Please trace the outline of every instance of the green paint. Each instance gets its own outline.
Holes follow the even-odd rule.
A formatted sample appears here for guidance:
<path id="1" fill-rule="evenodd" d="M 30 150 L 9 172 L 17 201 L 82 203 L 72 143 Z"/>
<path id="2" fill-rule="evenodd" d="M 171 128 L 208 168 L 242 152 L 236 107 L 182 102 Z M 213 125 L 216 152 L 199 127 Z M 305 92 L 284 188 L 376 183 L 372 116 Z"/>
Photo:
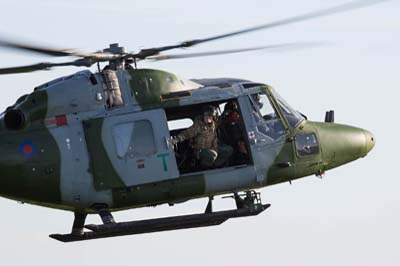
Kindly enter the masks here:
<path id="1" fill-rule="evenodd" d="M 373 147 L 374 145 L 374 141 L 371 133 L 363 129 L 349 126 L 331 123 L 324 123 L 314 122 L 313 124 L 316 129 L 316 132 L 320 142 L 324 166 L 324 170 L 331 169 L 355 160 L 362 157 L 366 156 Z"/>
<path id="2" fill-rule="evenodd" d="M 292 143 L 287 141 L 286 141 L 281 149 L 275 158 L 271 166 L 267 171 L 267 175 L 268 177 L 266 185 L 270 185 L 279 183 L 287 181 L 293 179 L 295 175 L 295 162 Z M 270 148 L 273 149 L 273 147 Z"/>
<path id="3" fill-rule="evenodd" d="M 60 172 L 61 160 L 60 151 L 56 142 L 46 127 L 43 126 L 43 120 L 47 111 L 47 94 L 43 91 L 37 91 L 23 98 L 14 108 L 22 110 L 26 114 L 30 121 L 25 128 L 17 131 L 12 131 L 2 128 L 0 135 L 0 150 L 3 155 L 0 159 L 0 195 L 12 199 L 29 202 L 34 202 L 39 205 L 56 205 L 61 204 L 60 181 Z M 28 157 L 24 156 L 20 149 L 20 144 L 26 141 L 31 142 L 34 146 L 35 153 Z"/>
<path id="4" fill-rule="evenodd" d="M 125 185 L 115 170 L 107 153 L 104 146 L 101 131 L 102 133 L 103 117 L 98 119 L 89 120 L 83 122 L 85 137 L 89 153 L 91 170 L 94 178 L 94 185 L 96 190 L 103 190 L 120 187 L 125 187 Z"/>
<path id="5" fill-rule="evenodd" d="M 138 103 L 143 109 L 150 109 L 154 108 L 175 106 L 178 105 L 179 101 L 178 99 L 166 101 L 162 101 L 161 95 L 173 92 L 180 91 L 185 89 L 178 79 L 174 74 L 163 71 L 150 69 L 138 69 L 134 70 L 129 70 L 128 73 L 130 77 L 129 80 L 129 85 L 131 89 L 131 95 Z"/>
<path id="6" fill-rule="evenodd" d="M 372 136 L 368 131 L 355 127 L 331 123 L 325 123 L 306 121 L 300 126 L 293 130 L 294 135 L 300 134 L 315 133 L 318 138 L 320 153 L 309 156 L 299 156 L 295 148 L 294 140 L 285 144 L 284 148 L 276 158 L 273 165 L 268 171 L 269 178 L 266 185 L 270 185 L 285 182 L 310 175 L 316 174 L 322 171 L 328 170 L 350 162 L 365 156 L 372 148 L 375 143 L 371 140 Z M 278 164 L 286 160 L 290 160 L 289 155 L 292 154 L 292 165 L 289 167 L 279 167 Z"/>
<path id="7" fill-rule="evenodd" d="M 163 168 L 164 172 L 167 172 L 168 170 L 167 166 L 166 157 L 169 156 L 169 153 L 161 153 L 163 154 L 159 154 L 158 153 L 157 158 L 161 158 L 163 163 Z"/>

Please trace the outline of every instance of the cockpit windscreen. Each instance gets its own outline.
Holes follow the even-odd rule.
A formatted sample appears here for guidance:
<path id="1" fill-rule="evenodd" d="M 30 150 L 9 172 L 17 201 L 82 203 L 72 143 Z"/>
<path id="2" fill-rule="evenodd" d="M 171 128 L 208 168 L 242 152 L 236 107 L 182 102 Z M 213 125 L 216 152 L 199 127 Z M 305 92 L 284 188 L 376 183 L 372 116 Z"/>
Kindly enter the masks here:
<path id="1" fill-rule="evenodd" d="M 304 120 L 304 117 L 297 111 L 290 106 L 276 91 L 272 91 L 272 93 L 274 97 L 279 105 L 283 113 L 283 114 L 291 127 L 294 128 L 300 124 L 300 122 Z"/>

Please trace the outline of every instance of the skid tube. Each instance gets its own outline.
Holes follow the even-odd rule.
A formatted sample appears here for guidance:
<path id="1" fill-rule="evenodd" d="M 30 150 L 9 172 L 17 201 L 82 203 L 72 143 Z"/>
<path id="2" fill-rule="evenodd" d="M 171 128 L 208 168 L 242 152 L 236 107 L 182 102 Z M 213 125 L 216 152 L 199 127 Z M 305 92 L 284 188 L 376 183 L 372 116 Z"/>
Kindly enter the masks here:
<path id="1" fill-rule="evenodd" d="M 135 221 L 103 224 L 99 225 L 89 224 L 84 227 L 92 231 L 87 231 L 80 235 L 70 234 L 53 234 L 48 237 L 64 242 L 72 242 L 120 236 L 140 234 L 165 231 L 194 228 L 219 225 L 231 218 L 235 218 L 251 216 L 255 216 L 270 207 L 270 204 L 256 204 L 250 208 L 242 208 L 233 210 L 229 210 L 212 212 L 207 212 L 199 214 L 184 215 L 151 219 Z"/>

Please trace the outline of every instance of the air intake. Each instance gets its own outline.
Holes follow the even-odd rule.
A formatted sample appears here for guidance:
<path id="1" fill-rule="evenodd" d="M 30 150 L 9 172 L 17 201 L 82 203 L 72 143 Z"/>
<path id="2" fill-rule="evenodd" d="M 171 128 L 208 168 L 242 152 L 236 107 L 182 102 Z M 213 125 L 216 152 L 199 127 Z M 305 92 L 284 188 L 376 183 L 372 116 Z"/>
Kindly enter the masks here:
<path id="1" fill-rule="evenodd" d="M 7 111 L 4 117 L 4 122 L 6 127 L 11 130 L 19 130 L 23 128 L 25 124 L 25 120 L 26 121 L 24 113 L 20 110 L 16 110 L 12 109 L 12 110 Z"/>

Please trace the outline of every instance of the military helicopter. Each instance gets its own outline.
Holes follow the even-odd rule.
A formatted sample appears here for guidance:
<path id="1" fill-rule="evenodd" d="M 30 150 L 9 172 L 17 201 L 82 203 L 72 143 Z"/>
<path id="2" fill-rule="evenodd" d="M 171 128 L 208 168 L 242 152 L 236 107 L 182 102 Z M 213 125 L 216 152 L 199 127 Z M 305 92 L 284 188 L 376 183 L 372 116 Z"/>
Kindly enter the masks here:
<path id="1" fill-rule="evenodd" d="M 114 44 L 100 52 L 86 53 L 73 50 L 51 48 L 4 40 L 0 41 L 0 46 L 59 57 L 79 57 L 75 60 L 61 63 L 41 63 L 33 65 L 0 69 L 0 74 L 15 74 L 66 66 L 89 67 L 97 63 L 98 69 L 96 73 L 86 70 L 48 82 L 35 88 L 32 93 L 22 96 L 0 115 L 0 148 L 2 155 L 0 162 L 0 196 L 14 200 L 74 212 L 74 220 L 71 233 L 49 235 L 54 239 L 66 242 L 189 228 L 218 225 L 232 218 L 258 215 L 271 205 L 262 203 L 257 189 L 311 175 L 321 176 L 326 171 L 366 156 L 375 145 L 374 136 L 367 130 L 334 123 L 334 111 L 327 111 L 324 122 L 313 122 L 292 107 L 269 85 L 252 81 L 230 78 L 186 80 L 166 71 L 137 68 L 137 63 L 144 60 L 163 60 L 225 54 L 277 48 L 296 48 L 299 44 L 286 44 L 188 54 L 160 54 L 166 51 L 193 46 L 251 32 L 285 25 L 367 6 L 382 1 L 358 1 L 208 38 L 190 40 L 173 45 L 143 49 L 135 53 Z M 232 144 L 234 152 L 228 162 L 218 167 L 201 168 L 193 153 L 190 141 L 174 143 L 174 138 L 192 124 L 196 117 L 201 116 L 204 107 L 213 106 L 218 110 L 220 119 L 230 104 L 236 106 L 238 120 L 235 129 L 230 128 L 226 135 L 239 135 L 240 145 Z M 209 197 L 204 213 L 125 222 L 116 222 L 112 215 L 113 211 L 165 204 L 171 205 L 202 197 Z M 213 200 L 215 195 L 231 195 L 238 209 L 213 212 Z M 88 214 L 98 214 L 104 224 L 84 224 Z M 102 70 L 99 64 L 104 62 L 108 63 Z"/>

